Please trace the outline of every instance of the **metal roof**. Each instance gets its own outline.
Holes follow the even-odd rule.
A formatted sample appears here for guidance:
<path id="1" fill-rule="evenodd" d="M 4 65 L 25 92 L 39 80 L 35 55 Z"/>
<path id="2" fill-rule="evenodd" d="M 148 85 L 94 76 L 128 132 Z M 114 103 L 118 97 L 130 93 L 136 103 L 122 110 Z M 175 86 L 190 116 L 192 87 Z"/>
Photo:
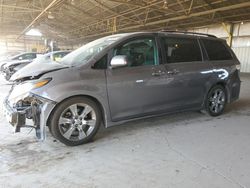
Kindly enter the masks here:
<path id="1" fill-rule="evenodd" d="M 90 40 L 101 36 L 115 33 L 137 31 L 158 31 L 163 29 L 172 30 L 185 30 L 208 25 L 216 24 L 224 22 L 236 22 L 250 20 L 250 0 L 0 0 L 0 36 L 13 35 L 20 39 L 31 27 L 37 28 L 47 37 L 62 41 L 75 42 Z"/>

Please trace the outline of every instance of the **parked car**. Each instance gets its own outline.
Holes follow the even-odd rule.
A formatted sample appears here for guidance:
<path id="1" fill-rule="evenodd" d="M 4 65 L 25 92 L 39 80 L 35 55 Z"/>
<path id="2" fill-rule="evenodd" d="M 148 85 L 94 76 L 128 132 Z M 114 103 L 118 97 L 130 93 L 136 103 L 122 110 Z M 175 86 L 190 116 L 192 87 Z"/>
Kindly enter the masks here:
<path id="1" fill-rule="evenodd" d="M 217 116 L 223 113 L 225 106 L 239 98 L 241 82 L 239 76 L 240 63 L 233 52 L 227 45 L 225 41 L 214 36 L 194 33 L 168 32 L 141 32 L 135 33 L 118 34 L 101 38 L 89 43 L 67 55 L 58 63 L 48 63 L 26 71 L 12 79 L 16 82 L 5 101 L 6 115 L 9 122 L 19 131 L 21 127 L 27 126 L 26 119 L 32 119 L 38 138 L 43 140 L 45 136 L 45 127 L 48 126 L 50 131 L 55 138 L 67 145 L 77 145 L 85 143 L 91 140 L 97 132 L 102 122 L 107 127 L 133 120 L 187 110 L 205 110 L 212 116 Z"/>
<path id="2" fill-rule="evenodd" d="M 42 68 L 43 66 L 44 68 L 44 63 L 60 62 L 60 61 L 63 57 L 69 53 L 71 52 L 69 51 L 53 51 L 55 52 L 50 52 L 43 55 L 39 57 L 34 60 L 32 61 L 34 62 L 29 63 L 25 66 L 20 69 L 13 71 L 13 72 L 10 76 L 11 78 L 12 74 L 15 81 L 15 77 L 19 77 L 19 75 L 23 75 L 26 71 L 35 71 L 36 70 L 38 66 Z M 34 66 L 34 70 L 33 69 Z M 38 65 L 39 64 L 41 65 Z"/>
<path id="3" fill-rule="evenodd" d="M 11 57 L 9 57 L 3 61 L 2 60 L 0 64 L 1 68 L 1 72 L 3 69 L 3 67 L 6 63 L 14 61 L 28 60 L 32 60 L 36 58 L 37 58 L 37 53 L 33 52 L 26 52 L 24 53 L 20 53 Z"/>
<path id="4" fill-rule="evenodd" d="M 12 75 L 23 68 L 24 67 L 32 63 L 41 63 L 51 61 L 61 61 L 59 60 L 70 52 L 71 51 L 53 51 L 55 52 L 50 52 L 46 54 L 37 56 L 37 58 L 32 60 L 28 60 L 14 61 L 8 63 L 3 66 L 3 71 L 6 80 L 9 80 Z"/>
<path id="5" fill-rule="evenodd" d="M 1 71 L 4 76 L 6 80 L 9 80 L 12 74 L 16 73 L 15 72 L 31 62 L 36 58 L 40 56 L 42 54 L 32 52 L 30 53 L 23 53 L 18 55 L 11 58 L 10 59 L 10 60 L 3 62 L 2 63 L 1 67 Z"/>
<path id="6" fill-rule="evenodd" d="M 5 79 L 8 80 L 9 80 L 12 75 L 18 70 L 22 68 L 31 62 L 33 61 L 31 60 L 15 60 L 13 61 L 9 61 L 9 62 L 4 64 L 2 67 L 2 73 Z"/>
<path id="7" fill-rule="evenodd" d="M 14 51 L 6 51 L 8 52 L 0 53 L 0 65 L 1 67 L 1 63 L 5 61 L 11 60 L 11 58 L 15 57 L 15 56 L 20 54 L 22 52 Z"/>

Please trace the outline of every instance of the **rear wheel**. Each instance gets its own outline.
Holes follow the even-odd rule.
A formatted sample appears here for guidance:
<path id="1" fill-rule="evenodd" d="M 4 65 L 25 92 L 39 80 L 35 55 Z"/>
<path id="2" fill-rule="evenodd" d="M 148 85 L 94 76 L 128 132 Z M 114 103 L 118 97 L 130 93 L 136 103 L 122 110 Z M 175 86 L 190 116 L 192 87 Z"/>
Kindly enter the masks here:
<path id="1" fill-rule="evenodd" d="M 74 146 L 86 143 L 90 141 L 94 137 L 98 130 L 100 126 L 101 120 L 101 114 L 100 110 L 95 102 L 85 97 L 74 97 L 63 102 L 57 107 L 52 116 L 50 123 L 50 129 L 53 136 L 63 143 L 70 146 Z"/>
<path id="2" fill-rule="evenodd" d="M 211 89 L 208 94 L 206 100 L 206 111 L 212 116 L 218 116 L 222 114 L 225 108 L 226 102 L 226 93 L 224 87 L 220 85 L 217 85 L 212 88 Z"/>

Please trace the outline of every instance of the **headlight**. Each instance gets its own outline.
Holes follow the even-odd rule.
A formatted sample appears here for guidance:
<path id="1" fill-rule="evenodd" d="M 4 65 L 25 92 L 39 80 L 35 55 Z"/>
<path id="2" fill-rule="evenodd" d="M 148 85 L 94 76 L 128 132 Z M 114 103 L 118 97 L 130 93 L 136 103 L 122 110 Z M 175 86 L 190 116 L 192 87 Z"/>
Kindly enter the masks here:
<path id="1" fill-rule="evenodd" d="M 30 81 L 19 84 L 14 87 L 9 96 L 9 101 L 13 104 L 17 102 L 19 100 L 28 96 L 30 91 L 34 89 L 36 89 L 44 86 L 50 82 L 51 80 L 51 78 L 45 78 L 47 79 L 32 81 Z"/>
<path id="2" fill-rule="evenodd" d="M 236 69 L 239 70 L 241 69 L 241 65 L 239 63 L 237 66 L 236 64 Z"/>

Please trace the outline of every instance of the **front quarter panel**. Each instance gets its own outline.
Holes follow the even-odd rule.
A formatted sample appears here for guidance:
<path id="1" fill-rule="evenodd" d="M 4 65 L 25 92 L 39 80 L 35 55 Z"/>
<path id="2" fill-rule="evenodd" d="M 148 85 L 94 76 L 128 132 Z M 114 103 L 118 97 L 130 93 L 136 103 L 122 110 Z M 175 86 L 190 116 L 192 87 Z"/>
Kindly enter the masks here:
<path id="1" fill-rule="evenodd" d="M 109 114 L 108 101 L 106 89 L 106 79 L 104 70 L 100 70 L 92 69 L 88 67 L 73 67 L 71 68 L 65 69 L 45 74 L 42 78 L 52 78 L 51 82 L 45 86 L 41 88 L 33 90 L 32 93 L 59 103 L 68 98 L 75 96 L 83 95 L 92 97 L 96 99 L 102 105 L 104 112 L 107 116 L 105 119 L 110 118 Z"/>

